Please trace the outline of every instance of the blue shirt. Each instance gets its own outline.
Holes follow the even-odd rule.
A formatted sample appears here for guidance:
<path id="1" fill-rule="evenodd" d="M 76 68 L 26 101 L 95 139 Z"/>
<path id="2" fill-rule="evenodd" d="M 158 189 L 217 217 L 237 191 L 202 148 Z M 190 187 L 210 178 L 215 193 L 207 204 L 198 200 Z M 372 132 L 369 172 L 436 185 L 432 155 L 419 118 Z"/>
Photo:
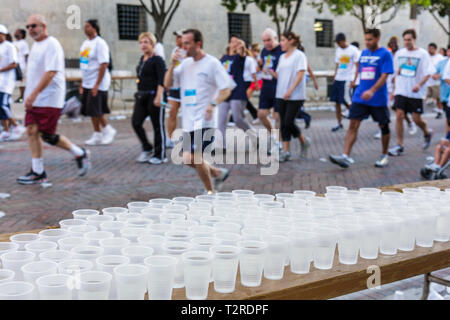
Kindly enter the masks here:
<path id="1" fill-rule="evenodd" d="M 245 63 L 245 57 L 241 57 L 240 55 L 224 55 L 221 59 L 222 64 L 227 72 L 235 82 L 237 86 L 235 88 L 232 92 L 228 100 L 243 100 L 247 101 L 248 100 L 246 91 L 246 87 L 243 76 Z"/>
<path id="2" fill-rule="evenodd" d="M 388 103 L 388 92 L 386 83 L 376 92 L 370 100 L 363 100 L 361 96 L 366 91 L 373 87 L 380 78 L 382 74 L 390 74 L 394 73 L 392 54 L 385 48 L 382 47 L 372 52 L 368 48 L 363 51 L 359 60 L 359 67 L 360 83 L 355 92 L 352 101 L 355 103 L 363 104 L 375 107 L 387 107 Z"/>
<path id="3" fill-rule="evenodd" d="M 276 71 L 280 57 L 283 53 L 280 44 L 277 47 L 269 51 L 265 48 L 262 50 L 260 56 L 263 62 L 261 69 L 267 68 Z M 263 74 L 262 78 L 263 80 L 263 84 L 261 90 L 261 96 L 275 98 L 276 92 L 277 80 L 269 74 Z"/>
<path id="4" fill-rule="evenodd" d="M 440 79 L 441 83 L 440 88 L 440 100 L 443 102 L 448 102 L 450 94 L 450 85 L 449 85 L 444 81 L 443 77 L 446 65 L 449 60 L 447 57 L 446 58 L 442 60 L 437 64 L 436 68 L 437 72 L 435 73 L 440 74 Z"/>

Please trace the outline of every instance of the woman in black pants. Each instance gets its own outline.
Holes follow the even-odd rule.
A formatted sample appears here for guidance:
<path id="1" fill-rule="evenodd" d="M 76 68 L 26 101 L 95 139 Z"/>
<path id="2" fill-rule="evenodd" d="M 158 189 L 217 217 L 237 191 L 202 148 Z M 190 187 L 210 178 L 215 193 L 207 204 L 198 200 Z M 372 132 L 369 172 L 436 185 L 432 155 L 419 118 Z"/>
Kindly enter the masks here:
<path id="1" fill-rule="evenodd" d="M 280 44 L 282 49 L 285 53 L 280 57 L 276 72 L 271 71 L 272 75 L 277 79 L 277 87 L 276 91 L 277 105 L 279 110 L 281 133 L 283 144 L 283 149 L 280 153 L 279 160 L 282 162 L 291 160 L 290 145 L 291 138 L 298 138 L 301 144 L 302 156 L 306 156 L 306 152 L 310 145 L 309 139 L 304 137 L 295 122 L 296 117 L 299 110 L 303 105 L 306 95 L 306 88 L 305 73 L 307 69 L 307 59 L 303 52 L 297 49 L 300 44 L 300 40 L 299 36 L 292 32 L 282 34 Z"/>
<path id="2" fill-rule="evenodd" d="M 148 162 L 152 164 L 162 164 L 168 161 L 165 154 L 165 130 L 164 126 L 165 114 L 163 103 L 164 89 L 163 85 L 166 68 L 164 60 L 155 54 L 154 49 L 156 42 L 155 36 L 149 32 L 144 32 L 139 37 L 140 46 L 143 53 L 137 68 L 138 84 L 138 91 L 136 94 L 136 101 L 132 118 L 132 125 L 142 145 L 143 151 L 137 159 L 137 162 L 143 163 Z M 154 148 L 148 140 L 143 126 L 145 119 L 150 115 L 154 131 Z"/>

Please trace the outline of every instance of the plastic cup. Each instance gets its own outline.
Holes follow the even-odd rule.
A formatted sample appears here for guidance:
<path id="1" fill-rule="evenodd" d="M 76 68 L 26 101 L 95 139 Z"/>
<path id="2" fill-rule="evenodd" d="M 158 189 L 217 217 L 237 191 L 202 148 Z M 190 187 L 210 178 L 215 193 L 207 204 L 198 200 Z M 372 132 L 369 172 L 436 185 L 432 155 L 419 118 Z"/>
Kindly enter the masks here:
<path id="1" fill-rule="evenodd" d="M 15 276 L 15 272 L 11 270 L 4 269 L 0 269 L 0 284 L 8 282 L 10 282 L 14 281 Z"/>
<path id="2" fill-rule="evenodd" d="M 262 202 L 270 202 L 275 200 L 275 196 L 274 195 L 266 194 L 255 194 L 253 197 L 256 199 L 258 204 L 260 204 Z"/>
<path id="3" fill-rule="evenodd" d="M 183 205 L 177 204 L 179 205 L 171 204 L 173 205 L 168 205 L 164 207 L 165 213 L 165 215 L 170 214 L 182 214 L 185 216 L 188 210 L 188 206 L 187 205 Z"/>
<path id="4" fill-rule="evenodd" d="M 105 222 L 110 222 L 115 220 L 115 217 L 111 215 L 98 215 L 96 216 L 91 216 L 86 219 L 86 220 L 89 226 L 90 225 L 94 226 L 98 229 L 100 229 L 100 225 Z"/>
<path id="5" fill-rule="evenodd" d="M 181 259 L 181 255 L 186 252 L 192 249 L 192 244 L 187 242 L 174 241 L 176 242 L 165 242 L 163 245 L 164 254 L 173 257 L 177 258 L 177 262 L 174 283 L 174 288 L 184 288 L 184 277 L 183 264 Z"/>
<path id="6" fill-rule="evenodd" d="M 70 227 L 75 226 L 88 225 L 87 220 L 75 219 L 67 219 L 59 221 L 59 224 L 62 230 L 63 229 L 68 230 Z"/>
<path id="7" fill-rule="evenodd" d="M 37 240 L 39 241 L 34 241 L 29 243 L 25 245 L 24 249 L 27 251 L 34 253 L 36 255 L 35 260 L 35 261 L 39 261 L 39 254 L 43 252 L 51 250 L 55 250 L 58 248 L 58 244 L 50 241 L 45 241 Z"/>
<path id="8" fill-rule="evenodd" d="M 442 242 L 446 242 L 450 240 L 450 207 L 446 206 L 445 206 L 438 208 L 436 212 L 440 215 L 437 217 L 436 228 L 435 236 L 434 240 L 437 241 Z"/>
<path id="9" fill-rule="evenodd" d="M 172 200 L 168 199 L 159 198 L 157 199 L 153 199 L 149 201 L 151 207 L 158 208 L 163 208 L 164 206 L 172 204 Z"/>
<path id="10" fill-rule="evenodd" d="M 238 247 L 242 250 L 239 259 L 241 285 L 248 287 L 257 287 L 261 285 L 262 276 L 265 260 L 267 249 L 267 243 L 260 241 L 245 240 L 238 243 Z"/>
<path id="11" fill-rule="evenodd" d="M 216 193 L 216 199 L 219 200 L 223 200 L 234 201 L 235 197 L 236 198 L 234 194 L 231 192 L 220 192 Z"/>
<path id="12" fill-rule="evenodd" d="M 192 227 L 200 225 L 198 221 L 190 220 L 177 220 L 172 222 L 172 228 L 175 229 L 183 230 L 187 231 Z"/>
<path id="13" fill-rule="evenodd" d="M 70 235 L 70 231 L 63 229 L 50 229 L 48 230 L 44 230 L 39 232 L 39 239 L 43 241 L 51 241 L 56 243 L 61 239 Z"/>
<path id="14" fill-rule="evenodd" d="M 97 210 L 85 209 L 80 209 L 82 210 L 77 210 L 72 212 L 72 214 L 75 220 L 76 219 L 87 220 L 88 217 L 93 216 L 99 215 L 101 213 Z"/>
<path id="15" fill-rule="evenodd" d="M 283 202 L 277 201 L 261 201 L 259 204 L 260 207 L 266 210 L 274 208 L 283 208 L 284 206 Z"/>
<path id="16" fill-rule="evenodd" d="M 267 247 L 264 265 L 264 278 L 272 280 L 282 280 L 284 273 L 285 263 L 289 258 L 289 238 L 284 236 L 274 235 L 268 235 L 263 238 L 266 243 L 267 243 Z"/>
<path id="17" fill-rule="evenodd" d="M 160 217 L 165 213 L 164 209 L 160 208 L 156 208 L 150 207 L 151 208 L 146 208 L 141 211 L 141 213 L 142 217 L 153 221 L 153 223 L 160 223 Z"/>
<path id="18" fill-rule="evenodd" d="M 94 264 L 92 261 L 77 259 L 71 259 L 60 262 L 58 265 L 58 270 L 60 274 L 64 274 L 76 277 L 78 277 L 80 273 L 87 271 L 90 271 L 94 269 Z"/>
<path id="19" fill-rule="evenodd" d="M 49 250 L 39 254 L 39 257 L 40 261 L 51 261 L 57 263 L 67 260 L 71 259 L 73 254 L 69 251 L 63 250 Z"/>
<path id="20" fill-rule="evenodd" d="M 220 240 L 219 240 L 214 237 L 197 237 L 191 239 L 191 243 L 193 244 L 192 250 L 200 251 L 209 252 L 210 248 L 214 246 L 218 246 L 220 244 Z"/>
<path id="21" fill-rule="evenodd" d="M 227 232 L 221 232 L 215 234 L 216 239 L 219 240 L 221 245 L 225 245 L 238 246 L 238 242 L 242 240 L 242 236 L 240 234 Z"/>
<path id="22" fill-rule="evenodd" d="M 112 279 L 112 275 L 106 272 L 96 271 L 87 271 L 80 274 L 79 284 L 80 286 L 78 293 L 79 300 L 108 300 Z"/>
<path id="23" fill-rule="evenodd" d="M 35 285 L 37 279 L 43 276 L 49 275 L 53 275 L 58 273 L 58 263 L 51 261 L 35 261 L 27 264 L 21 267 L 21 269 L 25 281 L 31 283 Z"/>
<path id="24" fill-rule="evenodd" d="M 141 218 L 142 217 L 141 214 L 137 213 L 126 213 L 117 216 L 117 221 L 126 223 L 129 219 L 137 218 Z"/>
<path id="25" fill-rule="evenodd" d="M 208 292 L 212 267 L 212 257 L 209 252 L 199 251 L 190 251 L 182 254 L 182 260 L 184 272 L 184 279 L 186 291 L 186 298 L 190 300 L 207 300 Z"/>
<path id="26" fill-rule="evenodd" d="M 36 280 L 36 284 L 39 295 L 41 300 L 72 300 L 73 296 L 74 286 L 75 280 L 72 276 L 65 274 L 54 274 L 52 275 L 46 275 L 41 277 Z"/>
<path id="27" fill-rule="evenodd" d="M 71 249 L 72 256 L 72 259 L 78 259 L 92 261 L 90 262 L 95 263 L 95 260 L 99 257 L 104 254 L 104 249 L 100 247 L 90 246 L 78 246 Z"/>
<path id="28" fill-rule="evenodd" d="M 110 222 L 104 222 L 101 224 L 100 225 L 100 230 L 103 231 L 111 232 L 114 236 L 115 237 L 120 237 L 120 230 L 121 230 L 126 227 L 126 223 L 118 221 L 112 221 Z"/>
<path id="29" fill-rule="evenodd" d="M 33 284 L 27 282 L 19 281 L 14 281 L 0 284 L 0 300 L 34 300 L 34 292 L 35 288 Z"/>
<path id="30" fill-rule="evenodd" d="M 399 243 L 398 243 L 402 220 L 400 218 L 393 216 L 380 216 L 382 220 L 383 226 L 381 234 L 380 251 L 382 254 L 389 255 L 393 255 L 397 254 Z"/>
<path id="31" fill-rule="evenodd" d="M 150 235 L 146 235 L 138 238 L 138 244 L 141 246 L 148 247 L 153 249 L 153 255 L 163 255 L 164 251 L 163 250 L 163 243 L 165 242 L 165 238 L 162 236 Z"/>
<path id="32" fill-rule="evenodd" d="M 154 221 L 149 219 L 143 218 L 131 218 L 133 219 L 128 219 L 126 222 L 126 227 L 137 228 L 148 228 L 148 226 L 154 223 Z"/>
<path id="33" fill-rule="evenodd" d="M 128 209 L 130 213 L 136 213 L 140 214 L 143 209 L 150 207 L 150 204 L 147 202 L 131 202 L 127 204 Z"/>
<path id="34" fill-rule="evenodd" d="M 383 226 L 382 222 L 377 218 L 367 218 L 360 221 L 363 231 L 361 235 L 360 250 L 360 256 L 361 258 L 370 260 L 379 258 L 378 257 L 381 239 L 381 234 Z"/>
<path id="35" fill-rule="evenodd" d="M 338 228 L 339 233 L 338 244 L 339 260 L 341 264 L 349 265 L 353 265 L 357 263 L 359 254 L 360 246 L 362 235 L 362 228 L 356 224 L 351 224 L 345 223 L 339 225 Z"/>
<path id="36" fill-rule="evenodd" d="M 182 205 L 189 206 L 189 204 L 195 201 L 195 199 L 191 197 L 176 197 L 172 199 L 172 203 L 175 205 Z"/>
<path id="37" fill-rule="evenodd" d="M 177 213 L 166 213 L 160 217 L 160 223 L 163 224 L 171 225 L 173 221 L 180 220 L 185 220 L 186 218 L 187 217 L 183 214 Z"/>
<path id="38" fill-rule="evenodd" d="M 212 205 L 211 203 L 205 202 L 191 202 L 189 205 L 189 211 L 194 210 L 199 210 L 212 211 L 213 206 Z"/>
<path id="39" fill-rule="evenodd" d="M 114 234 L 112 232 L 104 231 L 92 231 L 94 232 L 89 232 L 84 235 L 84 238 L 88 240 L 89 241 L 88 245 L 91 246 L 99 246 L 99 241 L 105 239 L 109 239 L 114 238 Z"/>
<path id="40" fill-rule="evenodd" d="M 262 241 L 262 237 L 267 234 L 267 229 L 263 228 L 248 227 L 244 227 L 241 232 L 242 240 L 249 240 Z"/>
<path id="41" fill-rule="evenodd" d="M 334 258 L 338 236 L 338 232 L 336 228 L 323 227 L 319 227 L 314 230 L 314 232 L 316 235 L 313 248 L 313 256 L 314 264 L 315 268 L 325 270 L 331 269 L 333 265 Z"/>
<path id="42" fill-rule="evenodd" d="M 223 293 L 231 293 L 235 291 L 236 279 L 239 261 L 239 256 L 241 252 L 240 247 L 230 246 L 224 246 L 220 245 L 218 246 L 214 246 L 210 248 L 210 252 L 213 258 L 212 269 L 213 274 L 214 288 L 216 292 Z"/>
<path id="43" fill-rule="evenodd" d="M 193 235 L 191 232 L 183 230 L 177 229 L 173 229 L 175 230 L 170 230 L 166 232 L 164 236 L 167 241 L 181 241 L 188 242 L 192 239 Z"/>
<path id="44" fill-rule="evenodd" d="M 172 230 L 172 226 L 169 224 L 151 224 L 148 229 L 150 235 L 155 235 L 164 236 L 167 231 Z"/>
<path id="45" fill-rule="evenodd" d="M 24 248 L 26 244 L 39 240 L 39 236 L 38 234 L 24 233 L 22 234 L 17 234 L 10 237 L 10 241 L 13 243 L 15 243 L 19 246 L 17 250 L 19 251 L 23 251 L 26 249 Z"/>
<path id="46" fill-rule="evenodd" d="M 117 294 L 118 300 L 144 300 L 147 289 L 147 285 L 149 270 L 146 266 L 138 264 L 130 264 L 118 266 L 114 268 L 114 275 L 116 282 Z"/>
<path id="47" fill-rule="evenodd" d="M 0 242 L 0 256 L 5 253 L 10 252 L 18 251 L 19 247 L 20 246 L 16 243 L 8 242 Z M 1 258 L 0 261 L 0 267 L 2 266 L 1 262 Z"/>
<path id="48" fill-rule="evenodd" d="M 108 216 L 112 216 L 116 220 L 120 215 L 125 214 L 129 212 L 127 208 L 117 207 L 112 207 L 108 208 L 104 208 L 102 211 L 103 215 Z"/>
<path id="49" fill-rule="evenodd" d="M 121 230 L 121 237 L 128 239 L 132 244 L 136 244 L 139 237 L 145 235 L 150 234 L 150 233 L 149 229 L 143 228 L 132 228 L 126 227 Z"/>
<path id="50" fill-rule="evenodd" d="M 347 192 L 348 188 L 339 186 L 327 186 L 326 189 L 327 194 L 332 194 L 334 193 L 343 194 L 346 190 Z"/>
<path id="51" fill-rule="evenodd" d="M 133 264 L 139 264 L 143 265 L 145 259 L 153 254 L 153 248 L 139 245 L 134 245 L 123 248 L 122 247 L 121 253 L 122 255 L 127 257 L 130 259 L 130 263 Z"/>
<path id="52" fill-rule="evenodd" d="M 228 222 L 224 221 L 225 222 L 221 222 L 215 223 L 213 227 L 214 227 L 217 233 L 225 232 L 234 233 L 240 234 L 242 228 L 240 224 Z"/>
<path id="53" fill-rule="evenodd" d="M 234 195 L 237 197 L 253 197 L 254 193 L 255 195 L 254 191 L 248 190 L 233 190 L 232 193 Z"/>
<path id="54" fill-rule="evenodd" d="M 104 249 L 103 255 L 121 255 L 121 250 L 131 244 L 131 241 L 125 238 L 110 238 L 108 239 L 103 239 L 99 241 L 99 246 Z"/>
<path id="55" fill-rule="evenodd" d="M 72 237 L 84 237 L 85 234 L 89 232 L 97 231 L 97 228 L 93 226 L 85 225 L 83 226 L 75 226 L 69 227 L 68 232 L 69 230 L 69 236 Z"/>
<path id="56" fill-rule="evenodd" d="M 174 257 L 166 256 L 151 256 L 144 260 L 145 265 L 149 268 L 148 287 L 148 292 L 149 300 L 171 300 L 174 284 L 176 272 L 176 267 L 178 263 L 178 259 Z"/>
<path id="57" fill-rule="evenodd" d="M 294 231 L 287 234 L 290 240 L 289 245 L 289 251 L 290 269 L 292 273 L 299 274 L 306 274 L 310 272 L 310 266 L 313 259 L 313 248 L 315 243 L 316 237 L 315 233 L 310 232 L 298 231 Z"/>
<path id="58" fill-rule="evenodd" d="M 196 226 L 189 228 L 189 231 L 192 233 L 193 237 L 213 237 L 215 233 L 215 229 L 213 227 L 204 225 L 198 225 L 200 226 Z"/>
<path id="59" fill-rule="evenodd" d="M 117 300 L 117 293 L 116 280 L 114 274 L 114 269 L 118 266 L 126 265 L 130 263 L 130 259 L 127 257 L 119 255 L 105 255 L 96 259 L 96 263 L 98 271 L 110 273 L 114 277 L 111 283 L 111 287 L 110 291 L 109 300 Z"/>
<path id="60" fill-rule="evenodd" d="M 225 220 L 225 217 L 219 216 L 202 216 L 200 219 L 200 225 L 204 225 L 208 226 L 213 227 L 215 223 L 222 222 L 226 221 Z"/>
<path id="61" fill-rule="evenodd" d="M 439 215 L 434 212 L 423 212 L 420 216 L 417 231 L 416 238 L 416 242 L 417 246 L 422 247 L 428 248 L 433 246 L 436 231 L 437 221 Z"/>
<path id="62" fill-rule="evenodd" d="M 2 262 L 3 269 L 11 270 L 15 272 L 15 281 L 23 281 L 23 274 L 21 270 L 21 267 L 28 263 L 33 262 L 35 258 L 35 254 L 31 252 L 27 251 L 9 251 L 11 252 L 6 252 L 1 255 L 0 259 Z"/>

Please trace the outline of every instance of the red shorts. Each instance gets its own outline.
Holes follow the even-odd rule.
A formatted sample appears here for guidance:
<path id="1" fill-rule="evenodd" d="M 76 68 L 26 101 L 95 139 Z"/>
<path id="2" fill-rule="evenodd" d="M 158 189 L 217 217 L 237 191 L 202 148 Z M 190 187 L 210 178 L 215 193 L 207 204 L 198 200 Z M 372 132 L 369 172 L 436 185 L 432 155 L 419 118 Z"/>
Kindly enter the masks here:
<path id="1" fill-rule="evenodd" d="M 252 82 L 250 86 L 251 91 L 252 90 L 255 90 L 255 82 Z M 258 81 L 258 83 L 260 90 L 262 87 L 263 81 L 262 79 Z"/>
<path id="2" fill-rule="evenodd" d="M 26 110 L 25 122 L 25 126 L 33 124 L 37 124 L 38 126 L 39 132 L 44 133 L 51 134 L 55 134 L 57 126 L 58 121 L 61 114 L 61 109 L 57 108 L 49 107 L 34 107 L 30 110 Z"/>

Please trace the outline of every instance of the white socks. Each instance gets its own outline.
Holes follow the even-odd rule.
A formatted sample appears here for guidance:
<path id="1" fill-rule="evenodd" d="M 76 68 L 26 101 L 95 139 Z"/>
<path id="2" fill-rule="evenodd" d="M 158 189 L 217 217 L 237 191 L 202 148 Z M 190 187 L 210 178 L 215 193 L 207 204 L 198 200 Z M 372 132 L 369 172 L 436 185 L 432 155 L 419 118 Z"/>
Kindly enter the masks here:
<path id="1" fill-rule="evenodd" d="M 77 157 L 80 157 L 84 155 L 84 151 L 81 148 L 74 144 L 72 144 L 70 150 L 71 153 Z"/>
<path id="2" fill-rule="evenodd" d="M 44 163 L 43 158 L 32 158 L 32 171 L 37 174 L 40 175 L 44 172 Z"/>

